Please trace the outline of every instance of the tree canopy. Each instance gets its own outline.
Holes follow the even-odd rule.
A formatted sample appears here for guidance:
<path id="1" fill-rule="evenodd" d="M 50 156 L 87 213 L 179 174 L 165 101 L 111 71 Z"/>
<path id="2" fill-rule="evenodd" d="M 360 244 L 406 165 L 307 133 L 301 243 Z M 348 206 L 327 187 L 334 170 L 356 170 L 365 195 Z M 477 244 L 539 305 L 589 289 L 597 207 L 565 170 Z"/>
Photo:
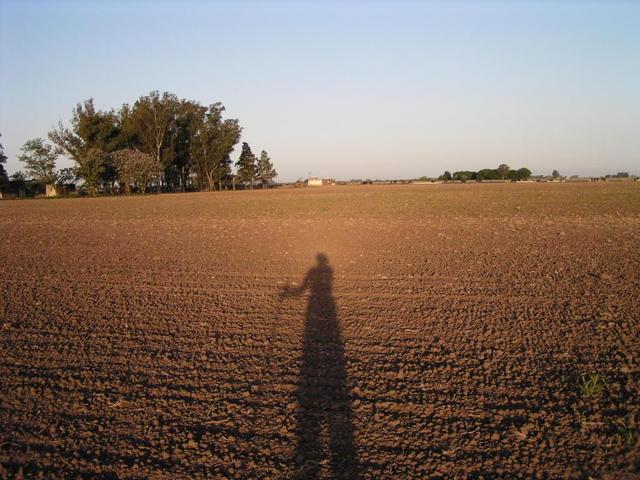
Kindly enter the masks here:
<path id="1" fill-rule="evenodd" d="M 191 154 L 194 168 L 197 173 L 203 189 L 213 190 L 216 182 L 221 182 L 224 177 L 230 174 L 230 167 L 231 161 L 229 157 L 240 137 L 241 129 L 237 120 L 233 119 L 223 120 L 222 115 L 224 108 L 221 103 L 215 103 L 206 108 L 198 106 L 199 112 L 194 118 L 191 139 Z"/>
<path id="2" fill-rule="evenodd" d="M 248 183 L 252 189 L 256 178 L 257 171 L 256 158 L 247 142 L 243 142 L 240 156 L 236 164 L 238 168 L 237 173 L 239 182 Z"/>
<path id="3" fill-rule="evenodd" d="M 127 194 L 131 193 L 131 186 L 138 188 L 143 193 L 145 193 L 150 183 L 160 169 L 158 163 L 151 155 L 135 149 L 128 148 L 116 151 L 111 155 L 113 156 L 119 184 L 122 186 Z"/>
<path id="4" fill-rule="evenodd" d="M 264 188 L 277 177 L 277 173 L 270 158 L 265 150 L 262 150 L 260 157 L 257 162 L 257 178 L 261 183 L 263 188 Z"/>
<path id="5" fill-rule="evenodd" d="M 500 164 L 497 169 L 502 179 L 506 179 L 508 174 L 510 170 L 510 167 L 506 164 Z"/>
<path id="6" fill-rule="evenodd" d="M 0 142 L 0 191 L 5 188 L 9 181 L 8 176 L 3 164 L 6 163 L 7 158 L 4 152 L 4 147 Z M 1 138 L 1 133 L 0 136 Z"/>
<path id="7" fill-rule="evenodd" d="M 56 180 L 55 165 L 58 154 L 54 148 L 50 145 L 45 143 L 42 138 L 27 140 L 21 149 L 23 153 L 18 156 L 19 161 L 24 162 L 27 174 L 40 182 L 45 184 L 54 183 Z"/>
<path id="8" fill-rule="evenodd" d="M 187 190 L 195 188 L 203 190 L 223 189 L 232 179 L 232 161 L 230 156 L 240 139 L 242 130 L 238 119 L 224 119 L 224 106 L 219 102 L 204 106 L 197 101 L 181 99 L 172 93 L 153 91 L 136 99 L 132 105 L 124 104 L 117 110 L 102 111 L 95 107 L 93 99 L 75 105 L 68 127 L 61 122 L 49 134 L 49 138 L 59 150 L 75 162 L 77 175 L 88 189 L 94 193 L 100 191 L 114 191 L 116 184 L 128 191 L 126 176 L 133 175 L 131 169 L 140 168 L 139 174 L 147 178 L 151 164 L 156 171 L 145 188 L 152 185 L 159 191 Z M 251 186 L 257 179 L 257 167 L 253 156 L 253 167 L 244 161 L 237 164 L 241 181 Z M 142 159 L 133 150 L 150 156 L 153 161 L 132 161 Z M 129 186 L 138 186 L 138 181 L 130 180 Z"/>
<path id="9" fill-rule="evenodd" d="M 445 171 L 444 174 L 439 177 L 439 180 L 450 181 L 450 180 L 463 181 L 475 181 L 508 179 L 513 180 L 528 180 L 532 174 L 530 170 L 524 167 L 516 170 L 510 169 L 508 165 L 504 164 L 494 169 L 487 168 L 477 171 L 455 171 L 452 175 L 449 171 Z"/>

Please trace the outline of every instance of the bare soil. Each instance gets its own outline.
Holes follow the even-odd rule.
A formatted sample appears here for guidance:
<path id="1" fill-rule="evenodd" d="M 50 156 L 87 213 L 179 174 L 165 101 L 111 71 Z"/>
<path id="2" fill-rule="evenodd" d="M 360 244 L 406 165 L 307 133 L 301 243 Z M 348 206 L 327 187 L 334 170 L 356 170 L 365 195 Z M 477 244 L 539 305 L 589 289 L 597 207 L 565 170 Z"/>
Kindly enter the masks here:
<path id="1" fill-rule="evenodd" d="M 91 478 L 599 478 L 637 478 L 640 467 L 640 183 L 624 184 L 550 184 L 375 186 L 84 199 L 0 201 L 0 477 Z"/>

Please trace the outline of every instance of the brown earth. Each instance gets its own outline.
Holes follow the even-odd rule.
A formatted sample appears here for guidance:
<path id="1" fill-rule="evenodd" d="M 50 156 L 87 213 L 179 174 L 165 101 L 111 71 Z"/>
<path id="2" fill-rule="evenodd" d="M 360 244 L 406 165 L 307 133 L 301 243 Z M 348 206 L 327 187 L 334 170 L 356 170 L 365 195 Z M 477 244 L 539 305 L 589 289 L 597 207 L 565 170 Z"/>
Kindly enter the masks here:
<path id="1" fill-rule="evenodd" d="M 107 198 L 0 202 L 0 477 L 93 478 L 482 478 L 634 478 L 640 469 L 640 183 L 630 184 L 542 184 L 326 187 L 311 189 Z"/>

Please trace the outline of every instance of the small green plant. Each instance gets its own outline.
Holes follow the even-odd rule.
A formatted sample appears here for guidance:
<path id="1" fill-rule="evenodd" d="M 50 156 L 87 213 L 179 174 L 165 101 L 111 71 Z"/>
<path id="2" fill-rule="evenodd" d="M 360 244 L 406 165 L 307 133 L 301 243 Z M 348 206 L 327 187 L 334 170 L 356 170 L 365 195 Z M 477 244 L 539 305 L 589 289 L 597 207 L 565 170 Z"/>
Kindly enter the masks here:
<path id="1" fill-rule="evenodd" d="M 580 389 L 583 397 L 588 398 L 592 397 L 597 396 L 604 390 L 606 386 L 606 382 L 603 376 L 596 373 L 592 373 L 590 374 L 581 374 L 580 379 Z"/>
<path id="2" fill-rule="evenodd" d="M 618 427 L 619 433 L 623 441 L 627 446 L 636 448 L 640 447 L 640 434 L 639 436 L 636 430 L 635 423 L 633 420 L 633 417 L 627 419 L 620 419 L 615 422 Z"/>

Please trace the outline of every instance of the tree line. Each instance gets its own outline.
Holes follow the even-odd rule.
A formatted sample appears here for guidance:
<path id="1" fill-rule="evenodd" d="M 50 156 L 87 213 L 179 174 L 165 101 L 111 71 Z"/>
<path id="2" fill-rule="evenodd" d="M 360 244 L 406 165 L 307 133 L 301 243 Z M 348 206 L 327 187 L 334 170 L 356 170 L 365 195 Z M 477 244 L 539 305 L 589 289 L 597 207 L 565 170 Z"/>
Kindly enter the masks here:
<path id="1" fill-rule="evenodd" d="M 278 175 L 266 151 L 262 150 L 259 158 L 253 154 L 248 143 L 243 143 L 240 158 L 236 163 L 237 173 L 232 170 L 233 163 L 230 156 L 241 137 L 242 129 L 237 119 L 224 119 L 224 105 L 219 102 L 205 106 L 196 101 L 178 98 L 173 93 L 153 91 L 138 98 L 133 105 L 124 104 L 117 110 L 113 109 L 106 111 L 96 109 L 92 98 L 75 105 L 68 127 L 61 122 L 48 134 L 49 144 L 40 138 L 30 140 L 25 143 L 18 158 L 25 166 L 25 173 L 38 182 L 55 184 L 60 187 L 81 180 L 85 188 L 94 195 L 100 191 L 128 193 L 134 191 L 145 192 L 153 186 L 158 191 L 217 190 L 237 187 L 252 188 L 256 185 L 267 187 Z M 74 161 L 74 168 L 56 170 L 56 160 L 62 153 Z M 7 182 L 6 173 L 2 167 L 0 182 Z M 16 181 L 26 180 L 26 176 L 18 174 Z"/>
<path id="2" fill-rule="evenodd" d="M 494 180 L 513 180 L 511 181 L 527 180 L 531 177 L 532 173 L 529 169 L 525 167 L 517 169 L 512 169 L 506 164 L 502 164 L 494 169 L 485 168 L 478 171 L 456 171 L 452 173 L 446 171 L 437 179 L 444 181 L 471 181 Z"/>

